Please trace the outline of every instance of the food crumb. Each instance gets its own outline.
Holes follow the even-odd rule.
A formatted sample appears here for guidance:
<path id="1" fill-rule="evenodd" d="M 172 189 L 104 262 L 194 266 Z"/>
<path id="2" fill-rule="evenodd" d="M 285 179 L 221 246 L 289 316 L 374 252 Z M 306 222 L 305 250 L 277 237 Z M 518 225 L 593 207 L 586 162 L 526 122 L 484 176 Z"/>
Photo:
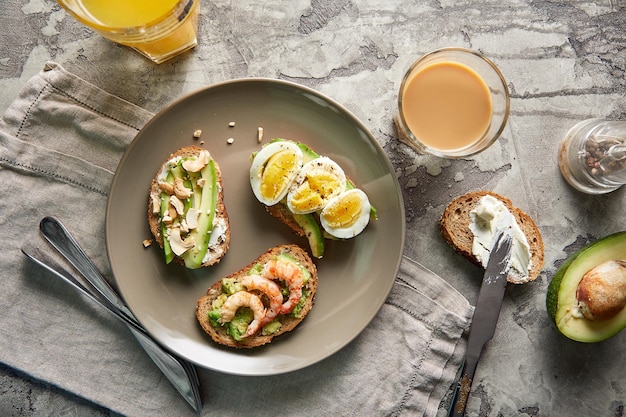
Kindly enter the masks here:
<path id="1" fill-rule="evenodd" d="M 257 137 L 258 143 L 261 143 L 263 140 L 263 127 L 258 127 L 257 130 Z"/>
<path id="2" fill-rule="evenodd" d="M 205 145 L 203 144 L 205 143 L 203 139 L 201 142 L 200 140 L 200 145 Z"/>
<path id="3" fill-rule="evenodd" d="M 234 121 L 230 121 L 232 122 L 229 122 L 229 127 L 234 127 L 235 126 L 235 122 Z"/>
<path id="4" fill-rule="evenodd" d="M 200 138 L 200 137 L 202 134 L 202 130 L 198 129 L 194 131 L 193 136 L 196 139 Z"/>
<path id="5" fill-rule="evenodd" d="M 226 144 L 230 144 L 229 145 L 234 143 L 234 138 L 230 137 L 232 138 L 228 138 L 226 142 L 228 143 Z"/>
<path id="6" fill-rule="evenodd" d="M 152 239 L 145 239 L 144 241 L 143 239 L 143 244 L 144 248 L 147 248 L 152 245 L 153 241 Z"/>

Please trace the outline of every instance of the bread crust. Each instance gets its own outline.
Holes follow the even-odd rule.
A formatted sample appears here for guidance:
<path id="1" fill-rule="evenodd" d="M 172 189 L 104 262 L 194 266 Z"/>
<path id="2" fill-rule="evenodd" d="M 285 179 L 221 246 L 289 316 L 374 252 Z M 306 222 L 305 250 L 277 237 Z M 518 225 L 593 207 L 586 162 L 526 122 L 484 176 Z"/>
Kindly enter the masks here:
<path id="1" fill-rule="evenodd" d="M 539 229 L 531 217 L 513 204 L 509 199 L 490 191 L 476 191 L 459 196 L 449 203 L 439 219 L 438 224 L 442 237 L 454 250 L 476 265 L 482 267 L 481 263 L 472 253 L 473 234 L 470 228 L 471 221 L 470 213 L 476 206 L 481 198 L 487 194 L 501 200 L 515 218 L 519 226 L 526 236 L 530 247 L 532 266 L 528 276 L 523 276 L 515 271 L 509 272 L 508 281 L 512 283 L 520 284 L 535 280 L 541 272 L 544 262 L 544 246 L 541 234 Z"/>
<path id="2" fill-rule="evenodd" d="M 300 318 L 296 318 L 290 315 L 279 315 L 282 325 L 278 331 L 270 335 L 264 335 L 260 333 L 247 337 L 240 341 L 235 341 L 226 331 L 225 327 L 214 327 L 209 320 L 209 314 L 212 309 L 212 302 L 222 294 L 222 280 L 218 281 L 208 289 L 207 294 L 197 299 L 196 317 L 201 327 L 216 343 L 235 348 L 252 348 L 264 345 L 271 342 L 276 337 L 293 330 L 297 325 L 303 321 L 313 307 L 314 300 L 317 289 L 318 281 L 317 270 L 315 265 L 305 250 L 294 244 L 287 244 L 274 247 L 269 249 L 245 267 L 227 277 L 229 279 L 239 279 L 246 275 L 257 263 L 264 263 L 281 254 L 288 254 L 297 261 L 310 272 L 311 276 L 304 288 L 309 290 L 310 294 L 301 312 Z"/>
<path id="3" fill-rule="evenodd" d="M 228 215 L 224 203 L 222 176 L 219 165 L 215 159 L 213 159 L 217 177 L 216 182 L 218 186 L 218 197 L 215 218 L 224 220 L 227 227 L 224 233 L 224 239 L 208 249 L 212 254 L 207 261 L 200 266 L 205 267 L 210 266 L 219 262 L 229 249 L 230 239 L 230 228 Z M 195 145 L 181 148 L 169 155 L 167 159 L 163 162 L 152 181 L 150 188 L 150 197 L 154 194 L 160 195 L 161 191 L 158 184 L 158 178 L 168 161 L 177 157 L 187 157 L 197 155 L 204 149 Z M 163 249 L 163 239 L 161 234 L 160 213 L 153 213 L 151 197 L 149 198 L 148 207 L 148 221 L 151 232 L 159 246 Z M 174 256 L 173 261 L 184 266 L 184 259 L 178 256 Z"/>

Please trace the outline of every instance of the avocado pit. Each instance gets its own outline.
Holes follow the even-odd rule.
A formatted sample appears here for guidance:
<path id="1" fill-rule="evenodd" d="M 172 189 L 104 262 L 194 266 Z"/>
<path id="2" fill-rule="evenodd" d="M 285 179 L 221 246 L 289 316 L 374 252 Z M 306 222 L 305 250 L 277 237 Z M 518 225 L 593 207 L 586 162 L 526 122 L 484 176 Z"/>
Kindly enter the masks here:
<path id="1" fill-rule="evenodd" d="M 609 260 L 594 267 L 583 275 L 576 291 L 576 296 L 580 310 L 585 318 L 592 321 L 600 321 L 609 319 L 615 316 L 626 307 L 626 262 L 621 260 Z"/>

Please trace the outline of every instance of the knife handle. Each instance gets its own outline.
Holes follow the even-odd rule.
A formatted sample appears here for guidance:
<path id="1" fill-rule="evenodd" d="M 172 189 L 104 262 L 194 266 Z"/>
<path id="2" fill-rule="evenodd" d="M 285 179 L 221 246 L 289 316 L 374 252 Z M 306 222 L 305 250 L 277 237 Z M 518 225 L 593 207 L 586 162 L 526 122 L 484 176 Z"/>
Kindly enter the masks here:
<path id="1" fill-rule="evenodd" d="M 448 417 L 460 417 L 464 416 L 468 398 L 469 396 L 477 363 L 467 367 L 467 361 L 463 366 L 458 380 L 448 412 Z"/>

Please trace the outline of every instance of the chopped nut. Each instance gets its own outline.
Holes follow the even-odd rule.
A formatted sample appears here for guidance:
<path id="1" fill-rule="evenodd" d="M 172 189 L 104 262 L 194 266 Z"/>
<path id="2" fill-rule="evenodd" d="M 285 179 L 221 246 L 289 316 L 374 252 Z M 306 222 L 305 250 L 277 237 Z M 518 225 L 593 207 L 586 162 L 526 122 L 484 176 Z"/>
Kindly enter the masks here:
<path id="1" fill-rule="evenodd" d="M 153 241 L 152 239 L 144 239 L 143 242 L 143 246 L 146 248 L 152 245 Z"/>
<path id="2" fill-rule="evenodd" d="M 171 205 L 175 210 L 178 215 L 182 215 L 184 212 L 184 204 L 179 198 L 174 195 L 170 197 L 170 203 Z"/>
<path id="3" fill-rule="evenodd" d="M 226 142 L 228 143 L 226 144 L 230 144 L 229 145 L 234 143 L 234 138 L 230 137 L 232 138 L 228 138 Z"/>
<path id="4" fill-rule="evenodd" d="M 183 219 L 180 223 L 180 228 L 182 232 L 187 233 L 189 232 L 190 228 L 189 228 L 185 219 Z"/>
<path id="5" fill-rule="evenodd" d="M 261 143 L 263 140 L 263 135 L 264 131 L 263 127 L 258 127 L 257 130 L 257 139 L 258 143 Z"/>
<path id="6" fill-rule="evenodd" d="M 211 156 L 208 150 L 203 149 L 197 156 L 196 158 L 192 159 L 188 159 L 183 161 L 182 166 L 186 171 L 191 172 L 198 172 L 202 170 L 209 162 L 211 158 Z"/>
<path id="7" fill-rule="evenodd" d="M 168 208 L 168 212 L 167 217 L 171 219 L 172 223 L 178 216 L 178 214 L 175 208 L 171 205 Z M 177 197 L 173 196 L 171 197 L 175 198 Z"/>
<path id="8" fill-rule="evenodd" d="M 160 200 L 160 196 L 155 193 L 151 193 L 150 196 L 151 201 L 152 205 L 152 214 L 156 214 L 160 212 L 160 204 L 161 206 Z"/>
<path id="9" fill-rule="evenodd" d="M 185 186 L 183 180 L 180 178 L 175 178 L 174 193 L 179 199 L 183 200 L 188 198 L 191 197 L 191 190 L 186 187 Z"/>
<path id="10" fill-rule="evenodd" d="M 193 136 L 194 138 L 199 139 L 202 134 L 202 130 L 198 129 L 194 131 Z"/>
<path id="11" fill-rule="evenodd" d="M 198 226 L 198 222 L 199 216 L 201 213 L 201 211 L 193 208 L 190 208 L 187 213 L 186 216 L 186 222 L 189 229 L 196 229 Z"/>
<path id="12" fill-rule="evenodd" d="M 177 256 L 181 256 L 186 251 L 194 246 L 194 242 L 192 240 L 188 241 L 183 240 L 181 236 L 181 232 L 179 228 L 174 228 L 170 230 L 169 239 L 172 250 Z"/>
<path id="13" fill-rule="evenodd" d="M 158 184 L 159 188 L 164 192 L 169 195 L 175 194 L 174 193 L 174 186 L 171 184 L 167 182 L 159 181 Z"/>

